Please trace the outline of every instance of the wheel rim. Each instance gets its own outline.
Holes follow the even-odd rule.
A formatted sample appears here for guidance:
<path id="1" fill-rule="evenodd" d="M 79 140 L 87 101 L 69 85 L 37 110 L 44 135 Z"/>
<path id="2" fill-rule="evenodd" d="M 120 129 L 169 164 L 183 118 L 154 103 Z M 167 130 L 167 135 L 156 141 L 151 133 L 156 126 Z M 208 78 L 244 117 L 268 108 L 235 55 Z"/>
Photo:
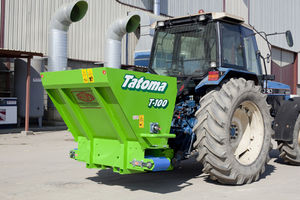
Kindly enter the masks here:
<path id="1" fill-rule="evenodd" d="M 262 115 L 259 109 L 253 102 L 249 101 L 244 101 L 237 107 L 234 113 L 231 121 L 230 132 L 230 139 L 231 145 L 234 151 L 234 155 L 237 161 L 244 165 L 249 165 L 255 161 L 259 155 L 263 144 L 264 136 L 264 124 L 263 120 Z M 300 140 L 299 136 L 298 141 Z"/>

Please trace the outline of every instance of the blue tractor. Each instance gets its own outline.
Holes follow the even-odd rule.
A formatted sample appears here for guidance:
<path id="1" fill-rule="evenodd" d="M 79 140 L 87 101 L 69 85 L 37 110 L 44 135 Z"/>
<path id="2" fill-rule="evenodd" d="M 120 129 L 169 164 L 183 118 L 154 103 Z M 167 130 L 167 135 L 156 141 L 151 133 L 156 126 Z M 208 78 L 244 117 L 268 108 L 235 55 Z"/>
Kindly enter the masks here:
<path id="1" fill-rule="evenodd" d="M 209 174 L 210 178 L 224 184 L 241 184 L 250 183 L 259 179 L 260 175 L 265 171 L 265 167 L 270 158 L 269 153 L 272 148 L 271 139 L 275 139 L 279 143 L 280 156 L 287 162 L 300 165 L 300 119 L 298 115 L 300 111 L 300 100 L 296 98 L 290 98 L 290 86 L 273 81 L 275 76 L 265 74 L 265 59 L 261 56 L 256 43 L 255 35 L 260 34 L 251 26 L 244 23 L 244 19 L 223 13 L 205 13 L 196 15 L 178 18 L 174 18 L 157 22 L 150 59 L 149 72 L 161 75 L 176 77 L 178 84 L 178 90 L 175 110 L 172 122 L 171 132 L 176 134 L 176 138 L 169 140 L 169 145 L 175 152 L 175 156 L 172 161 L 174 166 L 178 165 L 180 161 L 195 156 L 203 165 L 203 172 Z M 293 45 L 291 33 L 287 31 L 286 36 L 289 46 Z"/>

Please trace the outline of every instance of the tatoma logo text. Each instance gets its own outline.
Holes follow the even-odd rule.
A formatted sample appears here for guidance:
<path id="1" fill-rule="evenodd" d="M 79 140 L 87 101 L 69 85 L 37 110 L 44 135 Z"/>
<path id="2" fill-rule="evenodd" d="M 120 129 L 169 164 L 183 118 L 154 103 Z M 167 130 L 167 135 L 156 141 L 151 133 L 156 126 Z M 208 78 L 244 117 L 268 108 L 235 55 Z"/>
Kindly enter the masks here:
<path id="1" fill-rule="evenodd" d="M 140 90 L 149 92 L 153 92 L 164 93 L 166 90 L 168 86 L 168 84 L 167 82 L 163 82 L 152 80 L 148 80 L 144 78 L 146 77 L 137 78 L 133 75 L 126 74 L 124 77 L 124 81 L 122 85 L 122 88 L 125 89 L 136 90 Z"/>

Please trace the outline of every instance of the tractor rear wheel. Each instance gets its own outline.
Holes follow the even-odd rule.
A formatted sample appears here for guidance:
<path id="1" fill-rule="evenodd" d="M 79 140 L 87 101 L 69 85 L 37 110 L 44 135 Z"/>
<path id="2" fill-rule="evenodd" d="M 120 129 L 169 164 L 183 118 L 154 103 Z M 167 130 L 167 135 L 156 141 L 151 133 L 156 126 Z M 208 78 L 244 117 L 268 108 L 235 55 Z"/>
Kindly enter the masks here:
<path id="1" fill-rule="evenodd" d="M 300 115 L 299 115 L 295 123 L 295 124 L 293 132 L 293 140 L 290 144 L 290 142 L 280 142 L 278 146 L 279 152 L 280 150 L 280 154 L 279 156 L 286 162 L 290 164 L 296 165 L 300 165 Z"/>
<path id="2" fill-rule="evenodd" d="M 261 87 L 255 85 L 253 81 L 247 81 L 242 78 L 237 79 L 232 79 L 223 85 L 219 91 L 211 91 L 200 100 L 200 108 L 195 114 L 198 121 L 193 130 L 198 135 L 194 145 L 198 150 L 199 154 L 197 159 L 204 165 L 203 172 L 208 173 L 212 179 L 224 184 L 239 184 L 250 183 L 259 179 L 260 174 L 264 172 L 266 163 L 269 161 L 269 152 L 271 148 L 271 138 L 273 131 L 271 127 L 272 119 L 270 115 L 270 107 L 266 101 L 266 95 L 261 93 Z"/>

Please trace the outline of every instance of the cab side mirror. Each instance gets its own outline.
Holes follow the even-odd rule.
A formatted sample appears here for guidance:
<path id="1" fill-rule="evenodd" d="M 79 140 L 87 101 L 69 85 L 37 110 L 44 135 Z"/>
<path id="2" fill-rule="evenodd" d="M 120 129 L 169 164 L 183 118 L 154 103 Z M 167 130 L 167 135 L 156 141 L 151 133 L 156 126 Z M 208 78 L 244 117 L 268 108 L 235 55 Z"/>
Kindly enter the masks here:
<path id="1" fill-rule="evenodd" d="M 289 47 L 292 47 L 293 45 L 293 39 L 291 31 L 289 31 L 289 30 L 285 32 L 286 40 Z"/>

